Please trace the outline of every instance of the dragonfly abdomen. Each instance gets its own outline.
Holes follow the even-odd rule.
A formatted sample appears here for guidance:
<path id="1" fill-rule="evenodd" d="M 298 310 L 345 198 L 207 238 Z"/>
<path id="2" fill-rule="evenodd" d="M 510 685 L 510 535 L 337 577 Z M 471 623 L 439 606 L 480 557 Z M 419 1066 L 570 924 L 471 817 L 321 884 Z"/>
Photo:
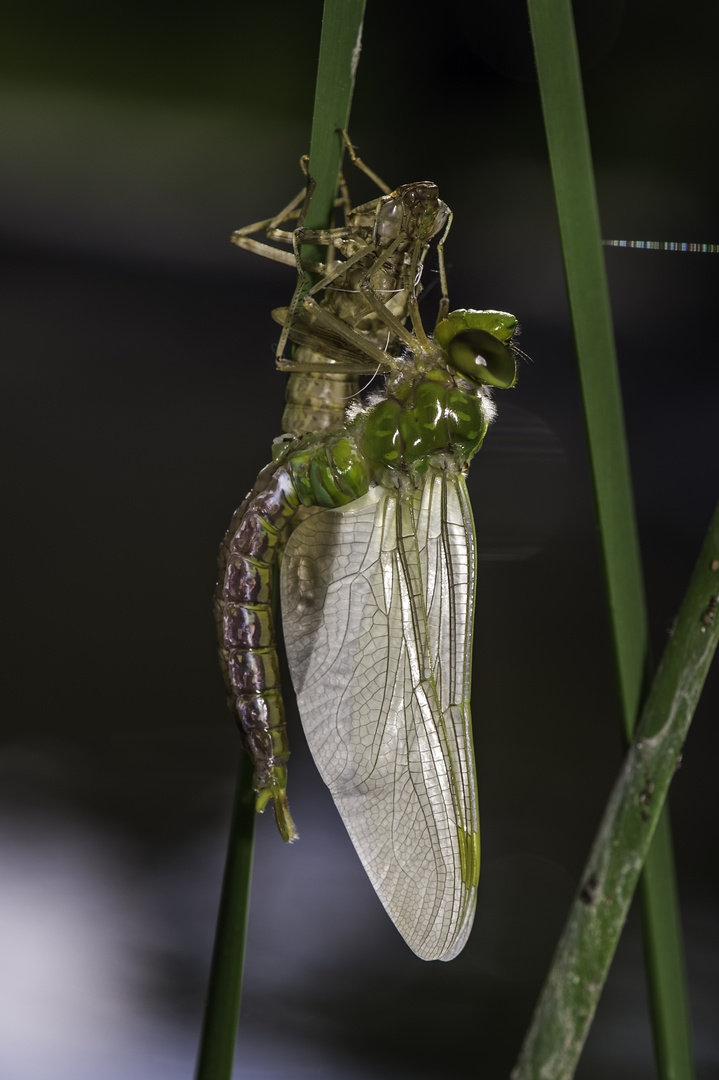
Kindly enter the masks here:
<path id="1" fill-rule="evenodd" d="M 279 831 L 287 843 L 297 838 L 287 801 L 287 764 L 289 753 L 272 610 L 273 569 L 288 526 L 302 505 L 334 507 L 351 502 L 369 489 L 369 476 L 353 442 L 345 435 L 316 435 L 290 444 L 282 463 L 270 467 L 236 515 L 221 549 L 220 566 L 222 577 L 216 596 L 216 610 L 220 643 L 220 659 L 227 685 L 230 705 L 236 715 L 245 748 L 253 761 L 257 811 L 262 811 L 272 798 Z"/>
<path id="2" fill-rule="evenodd" d="M 346 505 L 365 494 L 369 488 L 371 477 L 370 463 L 364 459 L 359 450 L 356 432 L 351 427 L 339 432 L 311 434 L 298 442 L 286 458 L 286 466 L 297 491 L 297 496 L 303 505 L 336 508 Z"/>
<path id="3" fill-rule="evenodd" d="M 234 535 L 227 537 L 220 554 L 225 574 L 217 592 L 217 610 L 221 661 L 232 707 L 237 717 L 244 745 L 253 763 L 258 812 L 272 799 L 279 831 L 287 843 L 297 837 L 286 799 L 288 746 L 272 613 L 272 575 L 278 547 L 288 522 L 294 517 L 301 504 L 296 489 L 286 470 L 280 467 L 274 470 L 267 485 L 260 491 L 255 490 L 233 520 Z"/>

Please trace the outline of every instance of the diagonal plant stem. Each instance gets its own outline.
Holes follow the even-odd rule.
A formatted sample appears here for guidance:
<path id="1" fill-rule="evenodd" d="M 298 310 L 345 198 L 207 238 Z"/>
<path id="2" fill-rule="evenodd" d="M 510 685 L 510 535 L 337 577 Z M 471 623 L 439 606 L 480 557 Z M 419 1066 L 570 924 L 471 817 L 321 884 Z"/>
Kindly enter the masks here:
<path id="1" fill-rule="evenodd" d="M 649 849 L 688 729 L 719 639 L 719 510 L 717 506 L 673 631 L 648 696 L 637 730 L 611 795 L 581 879 L 581 883 L 511 1080 L 571 1080 L 578 1062 L 646 854 Z"/>
<path id="2" fill-rule="evenodd" d="M 254 819 L 253 767 L 247 754 L 243 752 L 240 759 L 221 896 L 196 1071 L 196 1080 L 231 1080 L 240 1006 L 253 851 Z M 310 170 L 316 185 L 305 222 L 308 227 L 323 228 L 330 224 L 344 144 L 338 129 L 347 128 L 358 60 L 365 0 L 325 0 L 319 58 L 310 155 Z"/>
<path id="3" fill-rule="evenodd" d="M 570 0 L 528 0 L 552 171 L 580 375 L 615 655 L 621 712 L 627 741 L 631 738 L 649 672 L 647 621 L 621 401 L 601 243 L 592 164 Z M 657 1068 L 662 1080 L 691 1080 L 693 1069 L 687 994 L 668 816 L 665 812 L 658 826 L 644 870 L 641 887 L 645 952 Z"/>

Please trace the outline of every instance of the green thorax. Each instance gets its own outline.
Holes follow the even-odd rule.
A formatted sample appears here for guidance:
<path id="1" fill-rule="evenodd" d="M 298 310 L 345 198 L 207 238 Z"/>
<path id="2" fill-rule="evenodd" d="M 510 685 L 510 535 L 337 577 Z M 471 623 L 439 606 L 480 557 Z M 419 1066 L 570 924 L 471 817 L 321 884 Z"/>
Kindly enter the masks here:
<path id="1" fill-rule="evenodd" d="M 461 469 L 478 449 L 486 433 L 491 413 L 483 404 L 484 390 L 468 391 L 460 387 L 448 371 L 438 367 L 421 374 L 411 369 L 408 374 L 395 375 L 390 381 L 386 398 L 356 420 L 360 435 L 359 445 L 373 472 L 373 479 L 380 483 L 388 481 L 387 471 L 402 470 L 415 474 L 423 472 L 441 456 L 450 456 Z"/>
<path id="2" fill-rule="evenodd" d="M 518 326 L 513 316 L 500 312 L 455 311 L 437 325 L 433 342 L 417 343 L 416 348 L 394 364 L 383 399 L 355 413 L 342 430 L 331 434 L 313 433 L 289 445 L 285 461 L 303 505 L 342 506 L 365 494 L 372 482 L 393 487 L 416 481 L 431 467 L 463 469 L 481 445 L 494 411 L 489 387 L 512 387 L 516 378 L 516 355 L 508 343 Z"/>

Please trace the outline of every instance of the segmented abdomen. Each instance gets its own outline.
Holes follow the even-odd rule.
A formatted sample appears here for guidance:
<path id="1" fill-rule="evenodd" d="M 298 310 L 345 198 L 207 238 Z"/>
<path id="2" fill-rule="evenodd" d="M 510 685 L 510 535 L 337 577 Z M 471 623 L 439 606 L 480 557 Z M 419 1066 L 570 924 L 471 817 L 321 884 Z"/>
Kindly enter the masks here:
<path id="1" fill-rule="evenodd" d="M 278 829 L 286 842 L 297 837 L 286 798 L 288 747 L 272 610 L 273 572 L 290 524 L 301 507 L 338 506 L 352 501 L 368 490 L 369 474 L 353 440 L 343 433 L 314 434 L 294 443 L 279 463 L 268 465 L 260 474 L 253 490 L 235 513 L 219 552 L 215 610 L 221 663 L 231 708 L 237 716 L 244 747 L 252 759 L 258 812 L 273 798 Z"/>
<path id="2" fill-rule="evenodd" d="M 273 571 L 279 545 L 286 526 L 298 510 L 300 501 L 289 473 L 280 465 L 273 463 L 261 472 L 253 490 L 236 512 L 221 546 L 218 561 L 219 576 L 215 596 L 215 615 L 218 634 L 220 658 L 231 707 L 237 716 L 244 747 L 253 761 L 258 811 L 273 798 L 276 821 L 284 840 L 290 842 L 296 834 L 286 801 L 287 760 L 289 755 L 272 614 Z"/>

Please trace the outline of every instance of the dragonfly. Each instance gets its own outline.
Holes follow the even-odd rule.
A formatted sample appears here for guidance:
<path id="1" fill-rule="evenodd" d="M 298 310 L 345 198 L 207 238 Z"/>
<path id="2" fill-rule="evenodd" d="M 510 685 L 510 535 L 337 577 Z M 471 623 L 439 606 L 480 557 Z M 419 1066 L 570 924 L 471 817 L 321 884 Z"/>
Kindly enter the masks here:
<path id="1" fill-rule="evenodd" d="M 412 325 L 408 329 L 393 309 L 394 289 L 374 289 L 372 279 L 385 263 L 377 250 L 352 249 L 363 275 L 359 290 L 363 303 L 339 311 L 312 289 L 280 314 L 289 338 L 310 352 L 320 371 L 339 363 L 350 372 L 379 369 L 386 375 L 385 389 L 348 410 L 341 423 L 284 439 L 233 518 L 221 549 L 216 611 L 221 632 L 221 658 L 245 748 L 252 758 L 258 811 L 272 802 L 278 827 L 286 842 L 297 837 L 287 801 L 287 743 L 272 611 L 273 572 L 279 561 L 282 619 L 286 653 L 308 745 L 380 900 L 410 948 L 422 959 L 453 959 L 465 945 L 474 919 L 480 855 L 477 797 L 470 708 L 471 649 L 476 577 L 476 540 L 465 475 L 494 415 L 493 389 L 514 387 L 517 373 L 517 319 L 506 311 L 461 309 L 449 312 L 444 288 L 433 336 L 425 331 L 416 300 L 417 273 L 427 246 L 413 238 L 393 271 Z M 327 268 L 330 285 L 346 271 Z"/>

